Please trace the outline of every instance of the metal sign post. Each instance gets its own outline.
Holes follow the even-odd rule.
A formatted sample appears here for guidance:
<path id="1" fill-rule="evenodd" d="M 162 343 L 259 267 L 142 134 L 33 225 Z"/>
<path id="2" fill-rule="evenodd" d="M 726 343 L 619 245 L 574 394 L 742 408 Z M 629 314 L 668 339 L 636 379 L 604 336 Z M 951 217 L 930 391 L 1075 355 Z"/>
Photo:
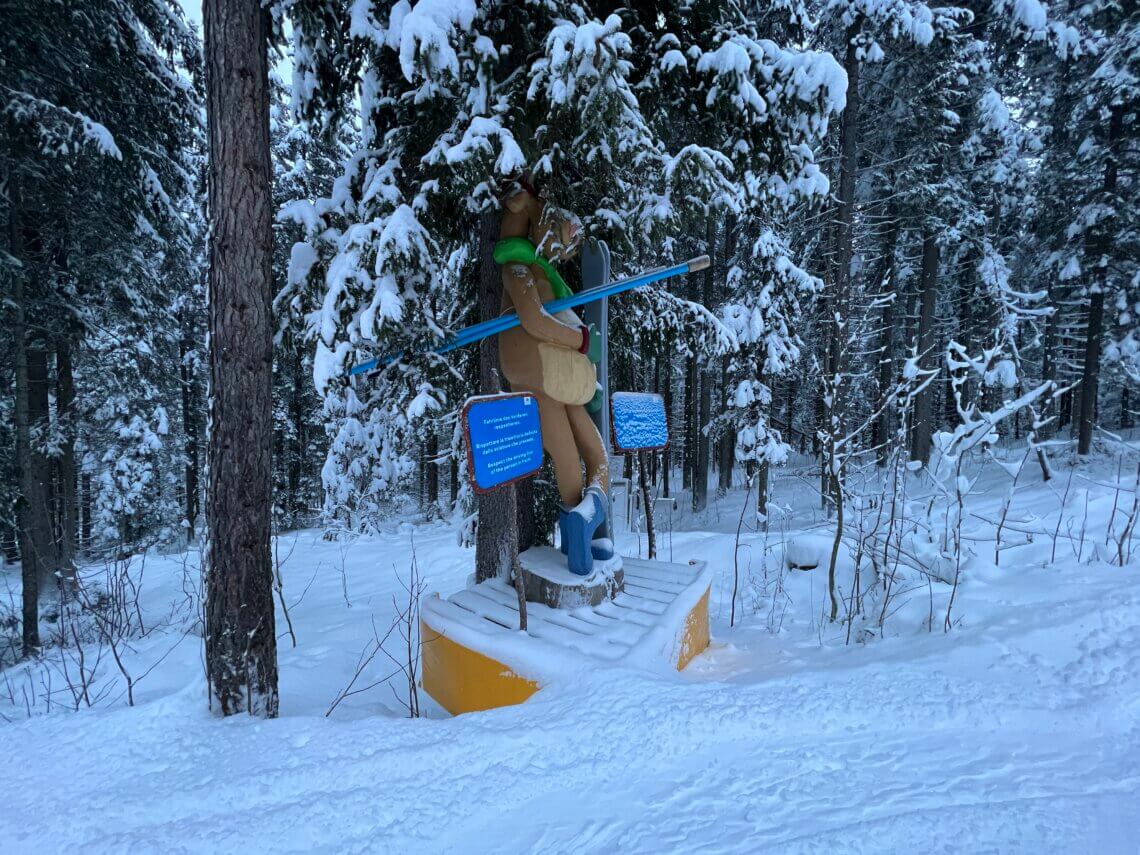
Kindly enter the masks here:
<path id="1" fill-rule="evenodd" d="M 588 325 L 592 323 L 600 333 L 602 345 L 601 360 L 597 366 L 598 378 L 602 393 L 602 406 L 591 416 L 601 435 L 604 450 L 609 460 L 611 448 L 610 423 L 610 392 L 608 370 L 608 297 L 585 304 L 582 308 L 582 320 Z M 604 241 L 591 238 L 586 241 L 581 254 L 582 290 L 598 286 L 610 281 L 610 251 Z M 608 505 L 605 523 L 605 532 L 598 535 L 614 540 L 612 500 L 607 492 Z"/>

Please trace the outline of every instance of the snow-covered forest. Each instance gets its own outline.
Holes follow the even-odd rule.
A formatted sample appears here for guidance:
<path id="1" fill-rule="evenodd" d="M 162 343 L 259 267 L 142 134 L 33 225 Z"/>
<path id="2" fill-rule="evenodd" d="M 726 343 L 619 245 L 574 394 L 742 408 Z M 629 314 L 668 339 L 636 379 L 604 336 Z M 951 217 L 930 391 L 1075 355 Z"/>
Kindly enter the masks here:
<path id="1" fill-rule="evenodd" d="M 3 851 L 700 851 L 1140 851 L 1140 431 L 1140 8 L 1134 0 L 983 0 L 937 5 L 907 0 L 0 0 L 0 752 L 6 759 L 0 825 Z M 609 387 L 664 396 L 669 446 L 609 458 L 615 549 L 624 556 L 711 566 L 711 645 L 683 671 L 611 667 L 572 673 L 518 706 L 449 717 L 420 685 L 420 599 L 510 572 L 519 552 L 558 541 L 560 499 L 552 466 L 489 497 L 473 490 L 461 414 L 468 397 L 502 389 L 484 344 L 431 353 L 455 332 L 499 313 L 494 247 L 507 189 L 523 177 L 609 248 L 614 278 L 708 254 L 709 267 L 609 299 Z M 561 265 L 572 290 L 583 285 L 578 262 Z"/>

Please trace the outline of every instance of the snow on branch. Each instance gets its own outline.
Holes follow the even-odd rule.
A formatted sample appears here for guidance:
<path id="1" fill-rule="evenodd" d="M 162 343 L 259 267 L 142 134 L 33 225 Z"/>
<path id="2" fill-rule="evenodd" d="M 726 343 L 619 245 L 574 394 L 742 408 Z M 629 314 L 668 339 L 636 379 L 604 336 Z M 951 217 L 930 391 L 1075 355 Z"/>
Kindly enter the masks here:
<path id="1" fill-rule="evenodd" d="M 86 115 L 37 97 L 25 92 L 8 90 L 9 103 L 3 110 L 4 115 L 16 122 L 25 125 L 31 134 L 39 141 L 40 153 L 46 156 L 63 157 L 79 153 L 81 149 L 91 147 L 99 154 L 121 161 L 123 156 L 111 133 L 105 126 Z"/>

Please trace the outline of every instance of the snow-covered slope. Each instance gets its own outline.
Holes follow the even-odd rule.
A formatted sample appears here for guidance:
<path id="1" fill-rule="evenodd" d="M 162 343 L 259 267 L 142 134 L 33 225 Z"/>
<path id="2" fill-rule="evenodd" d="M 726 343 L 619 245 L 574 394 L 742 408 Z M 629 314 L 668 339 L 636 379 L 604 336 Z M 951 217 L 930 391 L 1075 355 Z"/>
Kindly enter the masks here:
<path id="1" fill-rule="evenodd" d="M 426 587 L 446 594 L 464 585 L 471 561 L 448 527 L 399 525 L 383 535 L 349 544 L 325 542 L 314 531 L 285 536 L 279 545 L 297 648 L 284 634 L 280 643 L 282 716 L 278 721 L 218 720 L 207 711 L 198 638 L 173 604 L 195 559 L 151 556 L 145 568 L 144 605 L 157 624 L 126 659 L 139 680 L 133 709 L 115 688 L 92 710 L 64 712 L 58 667 L 12 668 L 0 675 L 0 709 L 13 723 L 0 726 L 0 755 L 5 758 L 0 844 L 4 852 L 105 851 L 543 852 L 838 851 L 1137 852 L 1140 823 L 1140 595 L 1137 568 L 1107 565 L 1072 534 L 1051 567 L 1049 539 L 1003 550 L 1000 568 L 992 565 L 992 542 L 965 566 L 951 632 L 941 631 L 950 586 L 925 583 L 902 599 L 882 638 L 846 645 L 846 628 L 821 620 L 827 570 L 787 571 L 778 559 L 784 538 L 820 534 L 801 509 L 764 536 L 743 535 L 740 569 L 748 574 L 735 627 L 728 627 L 735 529 L 744 495 L 734 492 L 672 540 L 673 561 L 701 558 L 714 565 L 713 647 L 681 675 L 605 668 L 544 689 L 522 706 L 450 719 L 424 701 L 426 718 L 406 719 L 387 685 L 349 698 L 324 717 L 335 696 L 351 679 L 361 652 L 392 617 L 413 544 Z M 1011 518 L 1049 528 L 1048 507 L 1060 505 L 1052 488 L 1033 486 L 1018 494 Z M 57 707 L 49 715 L 40 700 L 25 711 L 21 692 L 33 692 L 52 673 Z M 1107 515 L 1113 492 L 1093 486 L 1089 495 L 1092 517 Z M 638 553 L 635 535 L 622 531 L 617 545 L 627 554 Z M 787 479 L 782 497 L 800 509 L 807 505 Z M 371 680 L 391 670 L 391 662 L 375 661 Z M 117 688 L 117 672 L 108 667 L 101 681 Z M 990 509 L 1005 495 L 996 480 Z"/>

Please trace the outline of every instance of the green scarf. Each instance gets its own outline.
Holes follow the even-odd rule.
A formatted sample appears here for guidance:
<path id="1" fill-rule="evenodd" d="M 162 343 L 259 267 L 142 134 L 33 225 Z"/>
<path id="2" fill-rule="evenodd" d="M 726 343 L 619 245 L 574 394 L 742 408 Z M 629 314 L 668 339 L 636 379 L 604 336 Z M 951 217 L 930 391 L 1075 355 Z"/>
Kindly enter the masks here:
<path id="1" fill-rule="evenodd" d="M 548 260 L 538 255 L 534 244 L 526 238 L 518 237 L 510 237 L 498 241 L 494 247 L 493 254 L 494 261 L 499 264 L 518 263 L 529 265 L 538 264 L 547 276 L 556 299 L 572 296 L 572 291 Z"/>

